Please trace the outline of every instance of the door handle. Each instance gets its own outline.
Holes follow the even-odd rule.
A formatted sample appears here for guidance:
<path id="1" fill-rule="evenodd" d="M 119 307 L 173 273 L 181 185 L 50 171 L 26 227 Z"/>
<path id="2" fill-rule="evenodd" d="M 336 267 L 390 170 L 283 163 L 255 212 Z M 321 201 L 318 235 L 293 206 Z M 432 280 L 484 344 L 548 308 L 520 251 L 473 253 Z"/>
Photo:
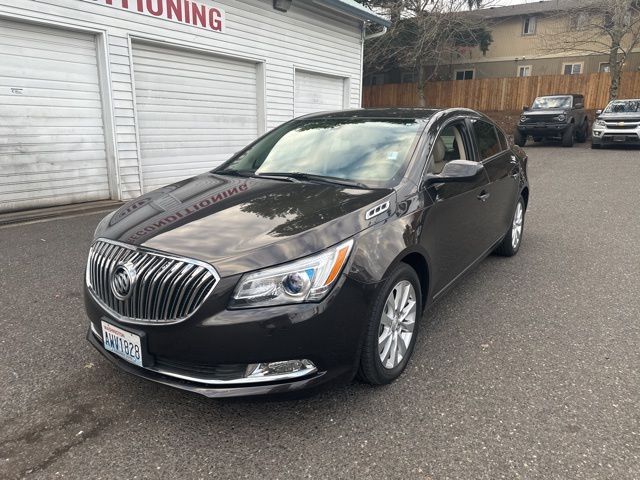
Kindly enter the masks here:
<path id="1" fill-rule="evenodd" d="M 478 195 L 477 199 L 485 203 L 490 196 L 490 193 L 485 191 L 483 191 Z"/>

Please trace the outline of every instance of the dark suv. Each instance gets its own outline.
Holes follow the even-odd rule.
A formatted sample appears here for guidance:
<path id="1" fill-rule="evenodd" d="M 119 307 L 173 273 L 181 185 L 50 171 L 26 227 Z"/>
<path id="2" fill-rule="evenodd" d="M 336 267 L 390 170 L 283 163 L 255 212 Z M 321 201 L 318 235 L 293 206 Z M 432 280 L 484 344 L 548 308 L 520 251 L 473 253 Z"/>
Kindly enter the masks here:
<path id="1" fill-rule="evenodd" d="M 544 96 L 536 98 L 531 108 L 525 106 L 515 132 L 514 141 L 519 146 L 524 147 L 530 135 L 536 143 L 549 138 L 560 139 L 563 147 L 572 147 L 575 141 L 582 143 L 586 142 L 589 132 L 588 118 L 584 108 L 584 96 L 576 94 Z"/>
<path id="2" fill-rule="evenodd" d="M 439 298 L 472 267 L 492 252 L 513 257 L 520 248 L 529 193 L 525 153 L 509 144 L 504 133 L 487 118 L 471 110 L 388 110 L 380 109 L 317 114 L 295 119 L 269 132 L 216 169 L 151 192 L 121 207 L 97 226 L 86 269 L 86 307 L 90 319 L 89 340 L 107 358 L 129 372 L 165 384 L 214 397 L 286 392 L 358 376 L 371 384 L 388 384 L 402 373 L 413 351 L 424 308 Z"/>

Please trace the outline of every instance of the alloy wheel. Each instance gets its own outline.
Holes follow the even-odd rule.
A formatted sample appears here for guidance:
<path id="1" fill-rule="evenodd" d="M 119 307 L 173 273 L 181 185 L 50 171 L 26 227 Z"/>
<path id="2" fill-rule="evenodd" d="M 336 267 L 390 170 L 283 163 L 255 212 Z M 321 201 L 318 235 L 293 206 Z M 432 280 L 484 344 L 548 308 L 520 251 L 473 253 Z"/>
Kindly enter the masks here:
<path id="1" fill-rule="evenodd" d="M 378 351 L 380 360 L 384 368 L 390 370 L 398 366 L 405 357 L 413 336 L 416 317 L 416 294 L 413 286 L 409 281 L 403 280 L 396 284 L 389 294 L 384 306 L 378 334 Z"/>
<path id="2" fill-rule="evenodd" d="M 522 235 L 523 225 L 523 216 L 524 212 L 522 202 L 518 202 L 514 216 L 512 225 L 511 234 L 512 247 L 515 251 L 517 249 L 520 243 Z"/>

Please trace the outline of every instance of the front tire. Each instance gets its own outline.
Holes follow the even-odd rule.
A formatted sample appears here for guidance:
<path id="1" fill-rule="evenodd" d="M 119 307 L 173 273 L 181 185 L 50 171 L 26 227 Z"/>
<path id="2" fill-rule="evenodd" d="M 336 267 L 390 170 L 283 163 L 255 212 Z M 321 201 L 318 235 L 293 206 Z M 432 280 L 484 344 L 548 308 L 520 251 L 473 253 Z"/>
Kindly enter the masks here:
<path id="1" fill-rule="evenodd" d="M 576 137 L 577 142 L 580 143 L 584 143 L 587 141 L 588 135 L 589 126 L 587 120 L 585 120 L 582 127 Z"/>
<path id="2" fill-rule="evenodd" d="M 562 146 L 568 148 L 570 148 L 574 146 L 574 142 L 575 132 L 574 127 L 575 126 L 571 125 L 565 131 L 562 136 Z"/>
<path id="3" fill-rule="evenodd" d="M 524 147 L 526 145 L 527 137 L 527 136 L 522 134 L 517 128 L 514 134 L 514 143 L 520 147 Z"/>
<path id="4" fill-rule="evenodd" d="M 405 263 L 401 263 L 394 268 L 381 288 L 380 293 L 374 304 L 368 325 L 365 339 L 361 354 L 358 378 L 372 385 L 382 385 L 390 383 L 399 377 L 405 369 L 413 351 L 417 335 L 419 321 L 422 313 L 422 304 L 420 282 L 416 273 L 410 266 Z"/>
<path id="5" fill-rule="evenodd" d="M 524 199 L 520 197 L 517 204 L 512 221 L 511 227 L 498 247 L 496 248 L 495 253 L 501 256 L 510 257 L 515 255 L 518 253 L 521 243 L 524 230 L 524 222 L 525 212 Z"/>

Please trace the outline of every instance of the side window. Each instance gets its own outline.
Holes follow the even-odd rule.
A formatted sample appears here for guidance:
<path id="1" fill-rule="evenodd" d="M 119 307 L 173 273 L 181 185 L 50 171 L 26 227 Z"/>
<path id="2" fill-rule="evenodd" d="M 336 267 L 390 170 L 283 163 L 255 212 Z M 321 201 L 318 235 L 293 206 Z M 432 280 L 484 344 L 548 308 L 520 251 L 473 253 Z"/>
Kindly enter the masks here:
<path id="1" fill-rule="evenodd" d="M 509 146 L 509 145 L 507 140 L 504 134 L 500 130 L 496 128 L 496 130 L 502 151 L 508 150 Z"/>
<path id="2" fill-rule="evenodd" d="M 481 160 L 484 160 L 493 156 L 501 152 L 502 148 L 495 129 L 493 125 L 481 120 L 477 120 L 473 122 L 473 129 Z"/>
<path id="3" fill-rule="evenodd" d="M 462 124 L 453 124 L 444 128 L 440 133 L 434 143 L 429 161 L 428 173 L 435 174 L 441 173 L 445 165 L 452 160 L 464 159 L 468 158 L 463 135 Z"/>

